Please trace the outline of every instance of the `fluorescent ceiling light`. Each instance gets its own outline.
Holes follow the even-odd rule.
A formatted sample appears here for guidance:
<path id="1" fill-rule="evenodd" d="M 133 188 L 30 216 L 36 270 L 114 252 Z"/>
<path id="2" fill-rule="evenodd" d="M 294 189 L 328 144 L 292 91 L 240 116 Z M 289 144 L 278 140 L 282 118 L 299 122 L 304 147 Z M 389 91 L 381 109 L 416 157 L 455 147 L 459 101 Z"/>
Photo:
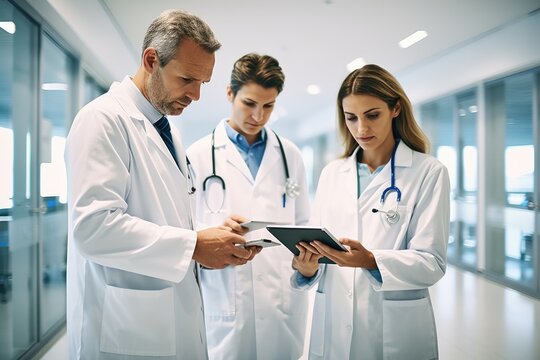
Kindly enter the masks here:
<path id="1" fill-rule="evenodd" d="M 474 113 L 473 114 L 478 112 L 478 109 L 476 105 L 470 105 L 468 109 L 470 113 Z"/>
<path id="2" fill-rule="evenodd" d="M 321 90 L 319 86 L 314 84 L 312 84 L 308 86 L 307 89 L 308 94 L 312 95 L 316 95 L 320 93 L 321 91 Z"/>
<path id="3" fill-rule="evenodd" d="M 43 83 L 41 88 L 43 89 L 41 90 L 52 91 L 64 91 L 68 90 L 68 85 L 64 83 Z"/>
<path id="4" fill-rule="evenodd" d="M 362 58 L 360 57 L 356 59 L 347 64 L 347 69 L 350 73 L 351 72 L 364 66 L 365 64 L 366 66 L 366 61 Z"/>
<path id="5" fill-rule="evenodd" d="M 16 26 L 14 22 L 10 21 L 4 22 L 5 21 L 0 21 L 0 28 L 1 28 L 10 34 L 14 34 L 16 30 Z"/>
<path id="6" fill-rule="evenodd" d="M 427 35 L 428 35 L 426 31 L 416 31 L 416 32 L 400 41 L 398 45 L 402 48 L 407 48 L 427 37 Z"/>

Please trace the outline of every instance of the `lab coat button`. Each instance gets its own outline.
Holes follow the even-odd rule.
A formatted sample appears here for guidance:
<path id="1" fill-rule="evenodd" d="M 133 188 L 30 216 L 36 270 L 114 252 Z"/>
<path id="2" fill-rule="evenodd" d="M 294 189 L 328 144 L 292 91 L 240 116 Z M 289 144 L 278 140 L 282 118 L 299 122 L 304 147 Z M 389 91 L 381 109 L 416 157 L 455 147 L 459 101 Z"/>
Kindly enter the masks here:
<path id="1" fill-rule="evenodd" d="M 348 292 L 348 296 L 351 297 L 352 297 L 352 292 L 350 289 Z"/>
<path id="2" fill-rule="evenodd" d="M 352 331 L 352 327 L 349 323 L 347 326 L 346 324 L 346 329 L 350 331 L 351 329 Z"/>
<path id="3" fill-rule="evenodd" d="M 257 274 L 257 279 L 258 281 L 262 281 L 263 280 L 263 276 L 259 274 L 258 276 Z"/>

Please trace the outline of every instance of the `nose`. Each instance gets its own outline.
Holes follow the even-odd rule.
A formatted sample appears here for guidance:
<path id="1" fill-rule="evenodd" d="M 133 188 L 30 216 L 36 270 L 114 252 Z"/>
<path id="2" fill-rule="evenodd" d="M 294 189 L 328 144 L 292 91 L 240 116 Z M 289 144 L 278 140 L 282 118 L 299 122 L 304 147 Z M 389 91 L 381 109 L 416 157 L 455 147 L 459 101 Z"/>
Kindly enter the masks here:
<path id="1" fill-rule="evenodd" d="M 263 110 L 262 106 L 256 106 L 253 111 L 252 116 L 253 119 L 258 122 L 262 120 L 263 116 Z"/>
<path id="2" fill-rule="evenodd" d="M 188 90 L 187 95 L 192 101 L 197 101 L 200 99 L 201 89 L 201 83 L 195 82 L 193 82 Z"/>
<path id="3" fill-rule="evenodd" d="M 357 128 L 356 130 L 359 135 L 365 134 L 368 129 L 369 129 L 368 122 L 362 119 L 360 119 L 356 122 L 357 124 Z"/>

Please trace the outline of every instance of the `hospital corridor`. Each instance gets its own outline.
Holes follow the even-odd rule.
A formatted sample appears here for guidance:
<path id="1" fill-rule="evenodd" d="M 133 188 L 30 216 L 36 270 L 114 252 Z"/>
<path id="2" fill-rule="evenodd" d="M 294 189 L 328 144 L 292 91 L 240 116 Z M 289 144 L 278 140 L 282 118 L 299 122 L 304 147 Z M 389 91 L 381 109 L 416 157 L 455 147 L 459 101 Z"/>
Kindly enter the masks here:
<path id="1" fill-rule="evenodd" d="M 421 359 L 538 360 L 540 351 L 540 0 L 409 1 L 301 0 L 249 1 L 175 0 L 147 1 L 110 0 L 0 0 L 0 360 L 153 359 Z"/>

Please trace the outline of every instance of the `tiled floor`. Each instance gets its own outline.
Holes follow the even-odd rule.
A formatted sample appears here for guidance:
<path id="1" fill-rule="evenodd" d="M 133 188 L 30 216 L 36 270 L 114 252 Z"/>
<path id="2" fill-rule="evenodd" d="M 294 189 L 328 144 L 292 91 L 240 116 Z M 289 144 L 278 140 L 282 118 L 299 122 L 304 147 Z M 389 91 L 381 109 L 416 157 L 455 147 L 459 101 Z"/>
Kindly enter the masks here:
<path id="1" fill-rule="evenodd" d="M 431 289 L 432 299 L 435 310 L 439 337 L 440 360 L 464 359 L 469 360 L 481 359 L 492 360 L 540 360 L 540 301 L 499 285 L 474 274 L 460 270 L 450 266 L 444 278 Z M 64 335 L 58 342 L 42 359 L 47 360 L 58 360 L 67 359 L 67 339 Z"/>

